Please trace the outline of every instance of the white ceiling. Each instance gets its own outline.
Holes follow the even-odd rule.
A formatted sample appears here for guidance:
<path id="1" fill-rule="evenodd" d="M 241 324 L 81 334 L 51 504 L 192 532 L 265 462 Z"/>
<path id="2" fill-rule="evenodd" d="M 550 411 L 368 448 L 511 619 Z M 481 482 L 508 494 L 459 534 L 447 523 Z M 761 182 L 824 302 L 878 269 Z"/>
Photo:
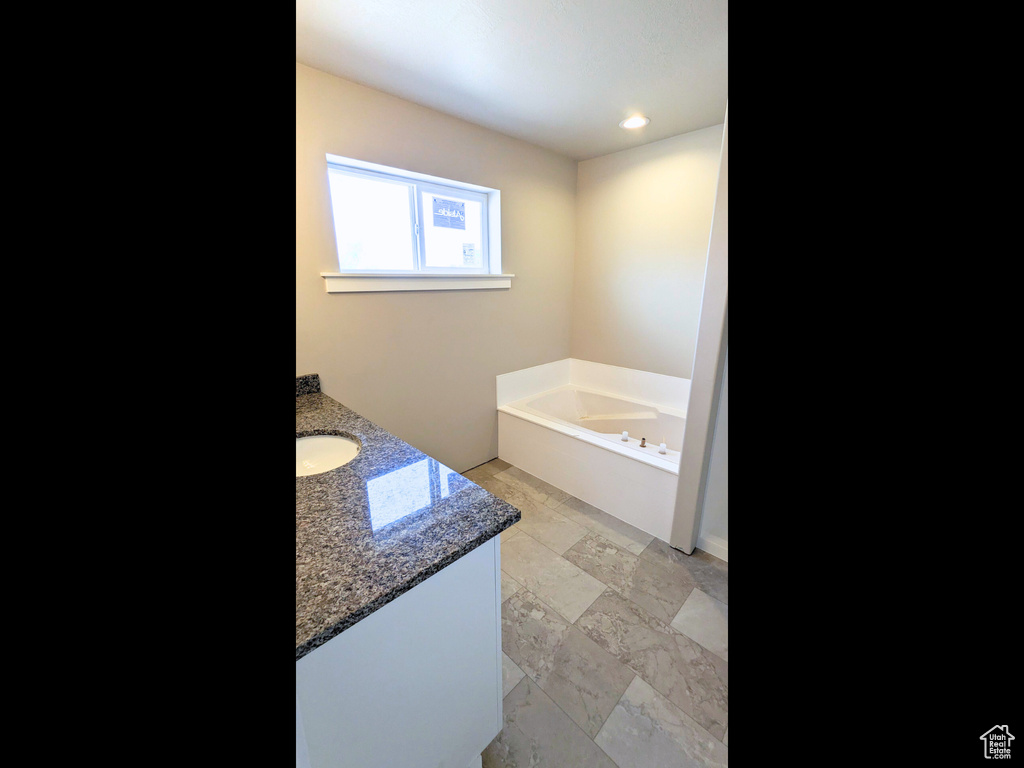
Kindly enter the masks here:
<path id="1" fill-rule="evenodd" d="M 602 155 L 724 122 L 728 89 L 727 0 L 456 0 L 442 3 L 423 0 L 296 0 L 296 61 L 580 160 Z M 647 127 L 631 132 L 618 127 L 620 121 L 638 111 L 652 119 Z"/>

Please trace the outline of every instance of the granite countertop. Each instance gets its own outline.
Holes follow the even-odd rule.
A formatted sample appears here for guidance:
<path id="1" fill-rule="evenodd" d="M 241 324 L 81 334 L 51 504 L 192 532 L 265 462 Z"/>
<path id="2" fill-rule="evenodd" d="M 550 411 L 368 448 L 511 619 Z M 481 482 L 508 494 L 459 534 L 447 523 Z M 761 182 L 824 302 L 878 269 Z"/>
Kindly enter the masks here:
<path id="1" fill-rule="evenodd" d="M 348 464 L 320 474 L 296 478 L 296 656 L 297 660 L 520 520 L 520 511 L 321 392 L 317 373 L 296 378 L 296 437 L 337 433 L 358 440 L 361 452 Z"/>

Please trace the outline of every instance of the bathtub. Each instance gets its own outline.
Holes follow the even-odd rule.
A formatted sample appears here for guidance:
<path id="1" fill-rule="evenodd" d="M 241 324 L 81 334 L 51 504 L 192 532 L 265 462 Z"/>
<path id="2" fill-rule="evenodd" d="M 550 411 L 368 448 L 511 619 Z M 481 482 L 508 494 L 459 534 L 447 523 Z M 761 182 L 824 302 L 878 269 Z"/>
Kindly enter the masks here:
<path id="1" fill-rule="evenodd" d="M 689 380 L 571 359 L 498 376 L 498 456 L 523 470 L 652 535 L 667 541 L 670 535 L 689 392 Z M 662 442 L 667 446 L 664 455 L 658 451 Z"/>
<path id="2" fill-rule="evenodd" d="M 677 474 L 686 416 L 671 408 L 615 397 L 568 383 L 556 389 L 503 406 L 500 410 L 520 417 L 533 415 L 533 423 L 549 426 L 559 425 L 564 428 L 563 433 L 582 439 L 604 449 L 620 453 L 633 460 L 641 461 Z M 666 444 L 666 454 L 659 453 L 661 443 Z M 641 442 L 646 442 L 646 447 L 641 448 Z"/>

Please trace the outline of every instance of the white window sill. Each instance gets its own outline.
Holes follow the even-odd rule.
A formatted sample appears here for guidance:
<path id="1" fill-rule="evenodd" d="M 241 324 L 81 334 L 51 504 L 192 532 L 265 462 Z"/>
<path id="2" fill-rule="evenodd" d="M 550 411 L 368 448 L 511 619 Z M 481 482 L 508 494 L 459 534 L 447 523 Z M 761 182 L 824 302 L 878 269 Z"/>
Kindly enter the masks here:
<path id="1" fill-rule="evenodd" d="M 325 289 L 327 293 L 342 293 L 398 291 L 510 290 L 512 274 L 419 273 L 338 273 L 320 272 L 325 281 Z"/>

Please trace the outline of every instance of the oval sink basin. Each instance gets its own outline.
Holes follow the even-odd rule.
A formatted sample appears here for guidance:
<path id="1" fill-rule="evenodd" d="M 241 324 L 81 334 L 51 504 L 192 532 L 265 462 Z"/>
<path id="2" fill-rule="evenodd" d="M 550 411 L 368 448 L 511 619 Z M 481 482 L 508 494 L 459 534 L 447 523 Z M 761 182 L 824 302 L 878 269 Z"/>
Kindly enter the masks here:
<path id="1" fill-rule="evenodd" d="M 358 455 L 360 448 L 356 441 L 342 436 L 332 435 L 316 435 L 296 438 L 296 476 L 305 476 L 323 473 L 348 463 Z"/>

